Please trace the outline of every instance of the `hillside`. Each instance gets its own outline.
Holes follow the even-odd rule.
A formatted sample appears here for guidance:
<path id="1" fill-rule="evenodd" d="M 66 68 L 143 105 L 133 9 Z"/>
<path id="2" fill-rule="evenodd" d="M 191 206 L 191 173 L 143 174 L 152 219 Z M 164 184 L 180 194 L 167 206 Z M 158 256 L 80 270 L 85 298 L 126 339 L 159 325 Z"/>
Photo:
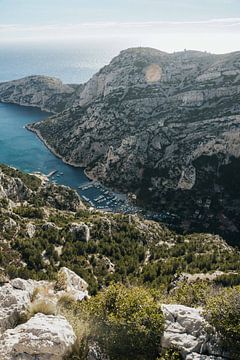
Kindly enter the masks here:
<path id="1" fill-rule="evenodd" d="M 23 106 L 30 106 L 37 107 L 43 110 L 54 113 L 59 112 L 63 110 L 67 107 L 67 103 L 71 98 L 77 87 L 73 85 L 65 85 L 58 79 L 46 76 L 41 76 L 33 75 L 35 76 L 30 76 L 17 80 L 1 83 L 0 84 L 0 102 L 4 102 L 22 105 Z"/>
<path id="2" fill-rule="evenodd" d="M 40 180 L 34 176 L 21 173 L 5 166 L 0 166 L 0 195 L 1 199 L 0 222 L 0 238 L 2 255 L 0 265 L 4 274 L 11 277 L 16 276 L 44 279 L 53 277 L 61 266 L 66 266 L 84 278 L 90 284 L 90 293 L 96 293 L 102 286 L 119 281 L 141 285 L 163 286 L 167 287 L 183 273 L 196 274 L 202 274 L 215 273 L 213 279 L 221 283 L 221 278 L 226 276 L 226 282 L 239 283 L 240 257 L 239 252 L 227 245 L 219 236 L 206 234 L 193 234 L 184 236 L 176 234 L 161 224 L 143 219 L 135 215 L 128 215 L 114 214 L 87 210 L 75 192 L 65 187 L 50 184 L 42 185 Z"/>
<path id="3" fill-rule="evenodd" d="M 196 231 L 216 232 L 232 241 L 239 242 L 239 219 L 240 197 L 238 184 L 239 180 L 239 134 L 240 111 L 239 107 L 240 81 L 240 52 L 219 55 L 190 51 L 171 54 L 147 48 L 137 48 L 123 51 L 84 85 L 76 89 L 69 99 L 65 95 L 66 110 L 40 122 L 28 127 L 37 133 L 51 149 L 70 164 L 86 167 L 86 171 L 89 176 L 113 188 L 126 192 L 136 192 L 138 203 L 144 206 L 177 214 L 180 218 L 178 225 L 179 229 L 189 232 Z"/>
<path id="4" fill-rule="evenodd" d="M 240 253 L 218 236 L 205 234 L 178 235 L 161 224 L 132 215 L 113 214 L 90 210 L 82 203 L 76 192 L 66 187 L 46 183 L 43 177 L 27 174 L 0 164 L 0 306 L 0 348 L 1 360 L 35 360 L 77 360 L 147 360 L 199 360 L 231 360 L 238 358 L 240 346 L 238 329 L 239 315 Z"/>

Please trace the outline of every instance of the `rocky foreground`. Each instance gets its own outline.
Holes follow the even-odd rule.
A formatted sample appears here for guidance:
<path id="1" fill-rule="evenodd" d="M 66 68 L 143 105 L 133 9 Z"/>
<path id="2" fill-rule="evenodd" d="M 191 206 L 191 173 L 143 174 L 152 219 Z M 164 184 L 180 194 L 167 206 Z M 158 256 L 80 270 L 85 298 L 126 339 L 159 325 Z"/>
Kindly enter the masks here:
<path id="1" fill-rule="evenodd" d="M 25 280 L 18 278 L 14 279 L 0 287 L 0 348 L 1 360 L 54 360 L 69 359 L 77 338 L 72 326 L 65 317 L 61 315 L 60 302 L 66 296 L 71 297 L 76 301 L 83 301 L 88 295 L 86 282 L 67 268 L 62 268 L 59 273 L 59 278 L 65 277 L 65 285 L 61 284 L 62 290 L 57 282 Z M 180 305 L 162 305 L 162 310 L 165 322 L 165 328 L 159 345 L 164 349 L 174 348 L 178 349 L 183 359 L 190 360 L 218 360 L 229 359 L 228 355 L 221 348 L 220 341 L 214 331 L 201 314 L 201 309 L 196 309 Z M 89 347 L 86 359 L 91 360 L 109 359 L 107 355 L 102 354 L 99 346 L 95 343 Z"/>
<path id="2" fill-rule="evenodd" d="M 156 209 L 164 209 L 179 215 L 178 227 L 185 231 L 202 230 L 210 232 L 217 232 L 237 243 L 239 236 L 239 210 L 240 206 L 239 173 L 240 110 L 239 106 L 240 92 L 240 52 L 219 55 L 190 51 L 171 54 L 148 48 L 135 48 L 123 51 L 84 85 L 76 86 L 63 85 L 58 80 L 40 77 L 31 77 L 17 81 L 0 84 L 0 101 L 19 103 L 23 105 L 33 105 L 57 113 L 48 119 L 30 126 L 53 151 L 70 164 L 86 167 L 86 171 L 89 176 L 122 191 L 136 193 L 138 202 Z"/>

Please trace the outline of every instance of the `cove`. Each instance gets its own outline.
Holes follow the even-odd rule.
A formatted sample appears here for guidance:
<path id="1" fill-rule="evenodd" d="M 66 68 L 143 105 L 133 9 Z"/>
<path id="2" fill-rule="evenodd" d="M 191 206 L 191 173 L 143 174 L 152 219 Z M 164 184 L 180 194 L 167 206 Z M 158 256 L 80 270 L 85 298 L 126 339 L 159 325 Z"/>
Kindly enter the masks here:
<path id="1" fill-rule="evenodd" d="M 30 107 L 24 107 L 16 105 L 0 103 L 0 162 L 17 168 L 26 172 L 34 172 L 39 171 L 45 174 L 47 174 L 54 170 L 58 171 L 58 174 L 63 173 L 59 178 L 57 177 L 54 179 L 57 183 L 69 186 L 75 188 L 84 183 L 89 181 L 84 173 L 83 169 L 71 167 L 63 162 L 49 151 L 41 141 L 32 133 L 23 127 L 27 124 L 42 120 L 50 115 L 49 113 Z"/>
<path id="2" fill-rule="evenodd" d="M 39 172 L 44 174 L 48 174 L 53 171 L 58 171 L 51 180 L 59 184 L 68 186 L 76 189 L 83 198 L 92 206 L 101 209 L 124 212 L 136 211 L 136 208 L 127 203 L 125 195 L 115 194 L 98 184 L 93 184 L 87 177 L 82 168 L 76 168 L 66 164 L 52 153 L 34 133 L 26 129 L 24 125 L 46 119 L 50 114 L 33 107 L 28 107 L 10 104 L 0 103 L 0 162 L 16 168 L 28 173 Z M 78 187 L 84 185 L 81 191 Z"/>

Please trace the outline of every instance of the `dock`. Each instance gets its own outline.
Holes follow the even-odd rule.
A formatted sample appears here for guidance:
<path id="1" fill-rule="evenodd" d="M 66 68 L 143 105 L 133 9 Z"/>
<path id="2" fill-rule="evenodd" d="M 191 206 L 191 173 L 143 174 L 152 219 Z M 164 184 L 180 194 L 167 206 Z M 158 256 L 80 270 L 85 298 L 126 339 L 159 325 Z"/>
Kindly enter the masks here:
<path id="1" fill-rule="evenodd" d="M 58 171 L 58 170 L 55 170 L 51 171 L 47 176 L 46 174 L 47 178 L 53 177 L 51 176 L 55 175 Z"/>

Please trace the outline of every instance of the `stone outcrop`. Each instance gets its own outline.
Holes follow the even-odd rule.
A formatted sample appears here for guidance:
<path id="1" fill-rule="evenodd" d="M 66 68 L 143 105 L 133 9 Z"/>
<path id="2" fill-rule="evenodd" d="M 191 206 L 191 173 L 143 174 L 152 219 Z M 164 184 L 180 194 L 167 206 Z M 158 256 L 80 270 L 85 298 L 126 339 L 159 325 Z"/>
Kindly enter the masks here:
<path id="1" fill-rule="evenodd" d="M 64 267 L 59 270 L 58 275 L 62 282 L 60 288 L 56 286 L 55 282 L 43 281 L 26 280 L 19 278 L 14 279 L 0 287 L 0 334 L 6 330 L 15 326 L 23 314 L 33 305 L 44 301 L 45 303 L 52 304 L 52 308 L 57 309 L 58 302 L 61 297 L 67 294 L 75 300 L 79 301 L 89 296 L 87 291 L 88 285 L 84 280 L 72 271 L 65 267 Z"/>
<path id="2" fill-rule="evenodd" d="M 183 358 L 188 360 L 207 359 L 205 360 L 222 359 L 228 359 L 227 354 L 224 353 L 220 346 L 220 342 L 217 336 L 203 317 L 200 310 L 180 305 L 176 305 L 161 305 L 165 320 L 165 329 L 161 341 L 161 346 L 164 348 L 175 348 L 179 350 Z"/>
<path id="3" fill-rule="evenodd" d="M 74 298 L 76 300 L 83 300 L 83 299 L 88 297 L 88 292 L 87 290 L 88 286 L 87 282 L 77 275 L 72 271 L 65 267 L 62 267 L 59 272 L 59 276 L 62 280 L 63 284 L 64 292 L 68 294 Z"/>
<path id="4" fill-rule="evenodd" d="M 31 301 L 31 294 L 33 290 L 33 287 L 31 283 L 25 283 L 25 287 L 20 289 L 17 287 L 15 287 L 13 282 L 13 284 L 6 284 L 0 288 L 0 334 L 6 330 L 15 326 L 19 319 L 22 313 L 26 310 L 29 305 Z"/>
<path id="5" fill-rule="evenodd" d="M 73 346 L 76 340 L 76 337 L 71 326 L 63 316 L 47 316 L 41 313 L 37 314 L 25 323 L 5 332 L 0 339 L 1 360 L 15 360 L 19 359 L 26 360 L 33 360 L 37 359 L 46 360 L 62 360 L 64 356 L 71 352 Z"/>

